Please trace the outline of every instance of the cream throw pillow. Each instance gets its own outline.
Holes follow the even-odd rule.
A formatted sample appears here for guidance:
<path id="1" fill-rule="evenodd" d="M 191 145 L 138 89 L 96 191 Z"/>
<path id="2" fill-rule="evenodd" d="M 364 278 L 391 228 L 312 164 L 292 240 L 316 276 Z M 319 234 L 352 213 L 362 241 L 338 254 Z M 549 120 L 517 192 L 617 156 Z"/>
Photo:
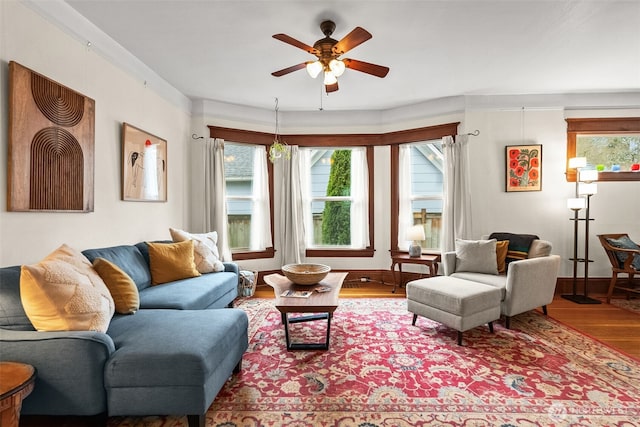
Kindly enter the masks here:
<path id="1" fill-rule="evenodd" d="M 139 298 L 139 293 L 136 285 L 128 274 L 113 263 L 103 258 L 96 258 L 93 263 L 93 267 L 103 280 L 109 290 L 114 302 L 116 312 L 122 314 L 134 314 L 139 308 L 140 303 Z"/>
<path id="2" fill-rule="evenodd" d="M 174 242 L 179 242 L 189 240 L 193 240 L 194 244 L 194 258 L 197 270 L 201 273 L 221 272 L 225 270 L 224 264 L 220 260 L 219 252 L 217 246 L 218 235 L 216 231 L 202 234 L 194 234 L 178 229 L 170 228 L 170 233 Z"/>
<path id="3" fill-rule="evenodd" d="M 23 265 L 21 269 L 20 285 L 21 299 L 26 314 L 37 331 L 93 331 L 106 332 L 114 312 L 114 302 L 105 284 L 86 257 L 71 247 L 64 244 L 38 263 L 33 265 Z"/>
<path id="4" fill-rule="evenodd" d="M 456 249 L 456 272 L 472 272 L 498 275 L 498 270 L 496 247 L 497 239 L 487 240 L 476 240 L 478 241 L 468 240 L 456 239 L 455 245 Z"/>
<path id="5" fill-rule="evenodd" d="M 156 285 L 188 278 L 200 276 L 200 274 L 195 267 L 194 258 L 193 242 L 189 240 L 184 242 L 172 243 L 159 243 L 147 242 L 149 252 L 150 266 L 150 270 L 152 281 L 152 285 Z"/>

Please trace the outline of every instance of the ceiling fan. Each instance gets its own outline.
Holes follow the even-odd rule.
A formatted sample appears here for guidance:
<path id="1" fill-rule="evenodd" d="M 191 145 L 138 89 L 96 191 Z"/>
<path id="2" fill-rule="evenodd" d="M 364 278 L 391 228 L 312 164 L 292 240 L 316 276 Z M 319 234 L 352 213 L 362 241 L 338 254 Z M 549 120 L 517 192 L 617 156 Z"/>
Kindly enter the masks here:
<path id="1" fill-rule="evenodd" d="M 301 69 L 305 68 L 312 78 L 316 78 L 320 73 L 324 71 L 324 82 L 326 93 L 338 91 L 338 83 L 337 78 L 348 68 L 382 78 L 386 76 L 389 71 L 387 67 L 352 59 L 340 59 L 339 57 L 355 47 L 372 38 L 371 34 L 361 27 L 357 27 L 339 41 L 330 37 L 335 29 L 335 22 L 326 19 L 319 26 L 325 37 L 316 41 L 312 47 L 285 34 L 276 34 L 272 37 L 316 56 L 318 59 L 314 61 L 307 61 L 272 73 L 273 76 L 279 77 Z"/>

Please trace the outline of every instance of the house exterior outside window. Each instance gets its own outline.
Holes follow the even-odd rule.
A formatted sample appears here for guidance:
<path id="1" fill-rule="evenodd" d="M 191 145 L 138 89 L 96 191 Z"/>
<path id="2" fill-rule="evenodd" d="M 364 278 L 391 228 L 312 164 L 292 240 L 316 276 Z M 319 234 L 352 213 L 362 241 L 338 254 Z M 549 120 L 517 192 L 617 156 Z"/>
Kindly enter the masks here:
<path id="1" fill-rule="evenodd" d="M 266 152 L 263 146 L 246 144 L 237 144 L 226 142 L 224 151 L 226 200 L 227 210 L 229 245 L 232 252 L 262 251 L 272 246 L 270 228 L 269 192 L 266 183 L 268 179 L 266 168 Z"/>
<path id="2" fill-rule="evenodd" d="M 400 249 L 408 249 L 410 241 L 406 240 L 406 230 L 413 225 L 422 225 L 425 232 L 425 240 L 418 242 L 424 250 L 439 249 L 440 243 L 441 222 L 443 206 L 443 154 L 441 140 L 437 140 L 400 145 L 400 159 L 402 163 L 398 169 L 400 186 L 399 193 L 399 225 L 398 240 Z"/>

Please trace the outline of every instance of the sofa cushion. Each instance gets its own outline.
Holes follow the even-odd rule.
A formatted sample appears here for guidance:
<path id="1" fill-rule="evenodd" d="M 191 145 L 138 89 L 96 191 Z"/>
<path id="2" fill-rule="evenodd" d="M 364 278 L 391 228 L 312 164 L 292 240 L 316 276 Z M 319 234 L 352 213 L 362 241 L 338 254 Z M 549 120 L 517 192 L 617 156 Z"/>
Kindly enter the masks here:
<path id="1" fill-rule="evenodd" d="M 148 259 L 141 252 L 138 246 L 128 245 L 121 245 L 110 247 L 100 248 L 84 250 L 82 253 L 92 262 L 97 258 L 103 258 L 111 262 L 117 266 L 133 280 L 139 291 L 151 286 L 151 276 L 149 268 Z"/>
<path id="2" fill-rule="evenodd" d="M 108 289 L 85 256 L 67 245 L 63 244 L 39 263 L 32 265 L 23 265 L 21 270 L 20 285 L 21 300 L 27 315 L 36 329 L 40 331 L 66 331 L 79 330 L 105 332 L 114 313 L 114 303 Z"/>
<path id="3" fill-rule="evenodd" d="M 107 388 L 146 387 L 165 386 L 175 387 L 190 386 L 202 387 L 205 381 L 217 368 L 228 354 L 235 351 L 235 347 L 241 347 L 242 352 L 246 349 L 248 318 L 244 310 L 227 308 L 210 310 L 141 310 L 134 316 L 114 316 L 107 333 L 113 339 L 116 350 L 105 366 L 105 384 Z M 221 374 L 228 375 L 228 371 Z"/>
<path id="4" fill-rule="evenodd" d="M 20 293 L 20 284 L 21 266 L 13 266 L 9 267 L 0 268 L 0 327 L 5 329 L 27 331 L 34 331 L 35 329 L 25 313 L 21 300 Z"/>
<path id="5" fill-rule="evenodd" d="M 93 262 L 93 267 L 103 280 L 110 292 L 114 301 L 116 312 L 122 314 L 134 314 L 139 308 L 139 295 L 137 287 L 131 278 L 116 265 L 103 258 L 96 258 Z"/>
<path id="6" fill-rule="evenodd" d="M 194 245 L 192 240 L 175 243 L 158 243 L 148 242 L 149 254 L 149 262 L 152 280 L 153 285 L 161 284 L 188 278 L 196 277 L 200 275 L 195 266 L 194 257 Z"/>
<path id="7" fill-rule="evenodd" d="M 450 275 L 453 277 L 479 283 L 501 289 L 501 301 L 505 299 L 506 295 L 506 282 L 507 278 L 506 275 L 496 275 L 479 273 L 469 272 L 457 272 Z"/>
<path id="8" fill-rule="evenodd" d="M 234 272 L 222 272 L 215 274 L 207 274 L 196 277 L 171 282 L 150 287 L 140 292 L 140 307 L 144 309 L 154 308 L 177 309 L 204 309 L 214 307 L 223 307 L 227 304 L 215 303 L 221 298 L 233 293 L 230 300 L 234 298 L 237 293 L 238 277 Z"/>
<path id="9" fill-rule="evenodd" d="M 194 259 L 197 269 L 200 273 L 223 272 L 225 268 L 220 259 L 219 252 L 217 246 L 218 235 L 216 231 L 200 234 L 194 234 L 178 229 L 170 228 L 170 233 L 174 242 L 179 242 L 189 240 L 193 240 L 194 244 Z"/>
<path id="10" fill-rule="evenodd" d="M 456 272 L 466 271 L 498 275 L 496 249 L 496 239 L 486 240 L 470 240 L 456 239 L 455 245 L 456 247 Z"/>

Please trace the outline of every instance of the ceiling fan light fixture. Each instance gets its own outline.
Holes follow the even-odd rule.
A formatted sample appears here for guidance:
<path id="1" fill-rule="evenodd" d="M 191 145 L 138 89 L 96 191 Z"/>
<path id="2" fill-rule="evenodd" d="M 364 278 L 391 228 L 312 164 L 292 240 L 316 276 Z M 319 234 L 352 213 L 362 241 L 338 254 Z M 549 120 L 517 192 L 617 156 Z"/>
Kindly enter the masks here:
<path id="1" fill-rule="evenodd" d="M 336 83 L 337 83 L 337 77 L 330 71 L 325 71 L 324 76 L 324 84 L 327 85 L 332 85 Z"/>
<path id="2" fill-rule="evenodd" d="M 331 71 L 334 75 L 336 77 L 340 77 L 344 72 L 346 67 L 343 61 L 336 59 L 332 59 L 329 64 L 329 67 Z"/>
<path id="3" fill-rule="evenodd" d="M 311 62 L 306 63 L 306 69 L 310 77 L 315 78 L 316 78 L 323 69 L 323 64 L 319 61 L 315 61 Z"/>

